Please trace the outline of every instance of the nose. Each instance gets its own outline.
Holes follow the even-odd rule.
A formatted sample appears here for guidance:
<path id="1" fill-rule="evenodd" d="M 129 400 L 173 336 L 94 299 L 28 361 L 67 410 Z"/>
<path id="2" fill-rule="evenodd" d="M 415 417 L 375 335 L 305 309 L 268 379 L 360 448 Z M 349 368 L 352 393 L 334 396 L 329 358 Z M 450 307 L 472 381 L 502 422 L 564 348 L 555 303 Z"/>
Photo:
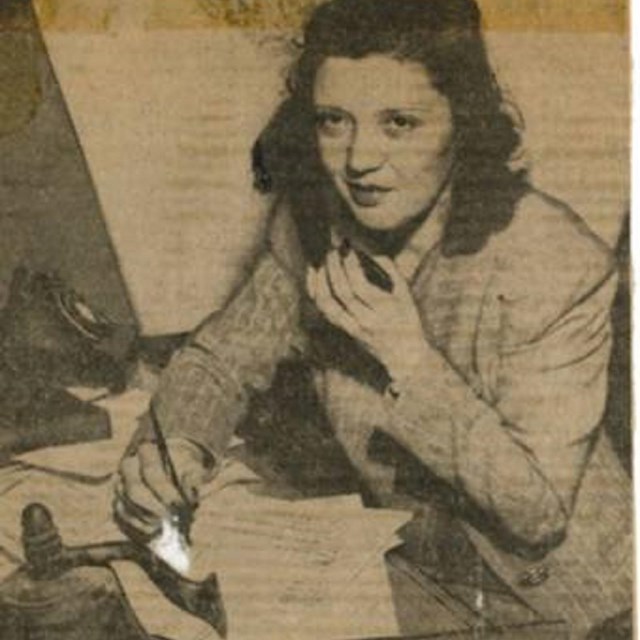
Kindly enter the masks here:
<path id="1" fill-rule="evenodd" d="M 368 174 L 378 169 L 384 164 L 385 158 L 384 142 L 373 133 L 365 130 L 355 131 L 348 150 L 347 157 L 346 172 L 348 177 L 355 178 Z"/>

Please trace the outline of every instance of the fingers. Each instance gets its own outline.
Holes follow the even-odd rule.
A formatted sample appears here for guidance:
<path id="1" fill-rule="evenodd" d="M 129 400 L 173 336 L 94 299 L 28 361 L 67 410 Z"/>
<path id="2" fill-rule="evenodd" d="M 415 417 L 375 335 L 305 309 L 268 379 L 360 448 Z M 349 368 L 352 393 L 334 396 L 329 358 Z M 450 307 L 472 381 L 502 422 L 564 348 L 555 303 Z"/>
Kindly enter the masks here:
<path id="1" fill-rule="evenodd" d="M 170 455 L 176 469 L 182 493 L 192 507 L 198 507 L 200 488 L 209 478 L 214 465 L 213 459 L 208 460 L 201 449 L 192 442 L 180 438 L 170 439 L 168 444 Z"/>
<path id="2" fill-rule="evenodd" d="M 147 520 L 134 515 L 135 511 L 135 506 L 131 504 L 126 495 L 117 488 L 112 504 L 114 519 L 121 530 L 130 538 L 134 540 L 139 540 L 143 543 L 147 543 L 159 534 L 161 530 L 161 519 Z"/>
<path id="3" fill-rule="evenodd" d="M 350 251 L 344 259 L 337 251 L 330 251 L 327 256 L 325 265 L 317 270 L 309 269 L 307 276 L 307 286 L 310 296 L 315 300 L 321 293 L 321 301 L 326 289 L 321 281 L 324 277 L 327 282 L 331 296 L 345 311 L 356 318 L 369 311 L 370 306 L 364 299 L 366 289 L 371 288 L 362 271 L 354 252 Z M 347 271 L 347 264 L 353 272 L 350 277 Z"/>
<path id="4" fill-rule="evenodd" d="M 154 442 L 142 442 L 121 460 L 113 507 L 115 520 L 126 534 L 134 538 L 150 539 L 159 533 L 162 520 L 167 518 L 178 509 L 186 508 L 191 511 L 198 506 L 199 488 L 206 479 L 208 468 L 199 447 L 178 437 L 168 442 L 169 454 L 180 484 L 180 488 L 176 487 L 171 477 L 163 464 L 159 448 Z"/>
<path id="5" fill-rule="evenodd" d="M 358 337 L 361 332 L 358 324 L 354 317 L 348 312 L 342 303 L 337 300 L 329 282 L 328 276 L 325 267 L 318 270 L 310 269 L 307 276 L 309 294 L 315 302 L 318 308 L 331 323 L 341 328 L 354 337 Z"/>
<path id="6" fill-rule="evenodd" d="M 351 288 L 356 298 L 360 300 L 368 309 L 374 309 L 388 298 L 389 294 L 372 284 L 367 278 L 355 252 L 351 251 L 344 260 L 344 272 Z"/>
<path id="7" fill-rule="evenodd" d="M 307 276 L 307 286 L 309 294 L 320 310 L 331 323 L 341 328 L 367 345 L 375 328 L 383 322 L 382 318 L 397 309 L 398 304 L 414 304 L 407 284 L 398 271 L 396 265 L 390 258 L 378 256 L 369 258 L 387 273 L 393 284 L 391 293 L 370 282 L 355 251 L 351 250 L 342 258 L 338 251 L 330 251 L 327 255 L 325 265 L 317 270 L 309 269 Z"/>
<path id="8" fill-rule="evenodd" d="M 139 447 L 138 454 L 140 465 L 139 464 L 141 478 L 144 484 L 153 494 L 160 504 L 166 508 L 184 502 L 182 497 L 178 490 L 174 485 L 170 477 L 164 468 L 158 447 L 154 444 L 150 443 L 144 443 Z"/>
<path id="9" fill-rule="evenodd" d="M 185 494 L 188 499 L 191 506 L 197 507 L 199 503 L 200 492 L 200 488 L 203 483 L 203 474 L 199 473 L 194 470 L 188 470 L 181 474 L 179 479 Z"/>
<path id="10" fill-rule="evenodd" d="M 140 453 L 144 447 L 154 446 L 147 444 L 140 447 L 138 455 L 125 458 L 121 463 L 120 468 L 120 476 L 124 492 L 129 500 L 150 516 L 162 517 L 167 510 L 167 506 L 160 500 L 156 494 L 147 483 L 144 478 L 150 475 L 149 470 L 143 469 L 143 460 Z"/>
<path id="11" fill-rule="evenodd" d="M 143 537 L 150 538 L 160 530 L 162 519 L 167 517 L 169 512 L 168 506 L 164 504 L 145 482 L 142 467 L 142 460 L 139 454 L 141 449 L 154 445 L 142 444 L 138 451 L 138 455 L 127 455 L 121 462 L 119 472 L 119 479 L 115 489 L 114 516 L 121 529 L 130 537 Z M 149 476 L 149 471 L 144 471 L 145 475 Z"/>
<path id="12" fill-rule="evenodd" d="M 306 286 L 309 297 L 316 302 L 317 294 L 317 271 L 313 267 L 309 266 L 306 273 Z"/>
<path id="13" fill-rule="evenodd" d="M 357 318 L 361 313 L 367 309 L 367 305 L 357 297 L 346 274 L 345 267 L 343 260 L 337 251 L 332 251 L 328 254 L 324 271 L 330 288 L 338 302 L 342 305 L 349 314 Z M 352 250 L 349 254 L 353 255 Z"/>

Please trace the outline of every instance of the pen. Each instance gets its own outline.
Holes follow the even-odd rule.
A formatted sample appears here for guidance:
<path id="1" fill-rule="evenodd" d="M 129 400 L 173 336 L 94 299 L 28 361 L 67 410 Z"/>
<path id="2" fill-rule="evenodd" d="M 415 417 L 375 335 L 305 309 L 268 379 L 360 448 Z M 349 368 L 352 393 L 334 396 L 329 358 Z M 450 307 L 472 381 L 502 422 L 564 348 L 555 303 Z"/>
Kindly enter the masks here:
<path id="1" fill-rule="evenodd" d="M 346 257 L 350 250 L 353 250 L 357 257 L 363 271 L 367 279 L 370 283 L 387 292 L 392 293 L 394 287 L 391 278 L 387 272 L 381 267 L 365 252 L 354 247 L 348 238 L 344 238 L 339 250 L 341 257 Z"/>
<path id="2" fill-rule="evenodd" d="M 164 471 L 179 494 L 183 504 L 172 503 L 169 508 L 172 516 L 172 520 L 177 521 L 178 530 L 183 534 L 186 541 L 190 544 L 190 531 L 193 518 L 193 507 L 180 482 L 174 465 L 170 455 L 165 436 L 162 429 L 153 402 L 149 405 L 149 414 L 155 439 L 158 449 Z"/>

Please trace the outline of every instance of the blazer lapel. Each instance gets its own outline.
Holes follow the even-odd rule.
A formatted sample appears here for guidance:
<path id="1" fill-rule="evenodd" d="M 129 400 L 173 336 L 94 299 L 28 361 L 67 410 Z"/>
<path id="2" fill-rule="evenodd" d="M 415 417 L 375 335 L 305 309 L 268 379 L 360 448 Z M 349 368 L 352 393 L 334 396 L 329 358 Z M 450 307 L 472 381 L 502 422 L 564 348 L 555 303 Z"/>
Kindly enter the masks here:
<path id="1" fill-rule="evenodd" d="M 481 365 L 478 358 L 496 341 L 491 339 L 489 328 L 482 321 L 485 310 L 492 271 L 492 261 L 485 250 L 476 254 L 447 257 L 442 254 L 438 245 L 427 257 L 414 278 L 412 289 L 421 317 L 427 338 L 432 346 L 440 351 L 451 364 L 476 391 L 482 392 Z"/>

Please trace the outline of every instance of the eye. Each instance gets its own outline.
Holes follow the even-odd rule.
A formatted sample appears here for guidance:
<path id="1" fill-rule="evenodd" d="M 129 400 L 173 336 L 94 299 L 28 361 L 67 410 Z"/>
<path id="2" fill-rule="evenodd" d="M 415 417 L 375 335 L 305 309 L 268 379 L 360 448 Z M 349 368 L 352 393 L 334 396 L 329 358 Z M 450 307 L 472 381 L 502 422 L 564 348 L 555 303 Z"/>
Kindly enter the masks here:
<path id="1" fill-rule="evenodd" d="M 420 124 L 420 120 L 413 115 L 398 113 L 393 113 L 386 116 L 383 123 L 386 131 L 393 136 L 398 136 L 411 131 L 418 127 Z"/>
<path id="2" fill-rule="evenodd" d="M 318 131 L 323 135 L 330 137 L 340 137 L 349 131 L 351 127 L 351 120 L 348 115 L 339 111 L 321 111 L 316 114 L 316 126 Z"/>

